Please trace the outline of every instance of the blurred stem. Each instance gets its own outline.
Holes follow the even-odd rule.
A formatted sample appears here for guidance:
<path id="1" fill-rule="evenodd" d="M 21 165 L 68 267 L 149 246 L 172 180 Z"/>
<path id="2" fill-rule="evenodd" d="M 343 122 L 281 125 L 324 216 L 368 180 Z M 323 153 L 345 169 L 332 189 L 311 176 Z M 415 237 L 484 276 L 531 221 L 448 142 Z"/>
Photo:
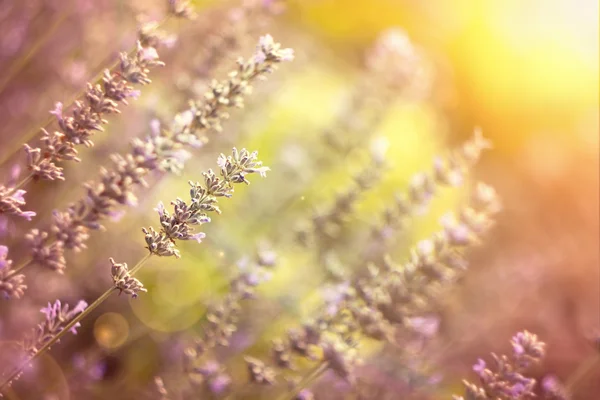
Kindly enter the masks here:
<path id="1" fill-rule="evenodd" d="M 39 133 L 40 129 L 39 127 L 29 129 L 28 133 L 18 138 L 16 142 L 6 146 L 9 150 L 0 156 L 0 166 L 2 165 L 21 148 L 23 143 L 27 143 L 35 137 Z M 99 70 L 89 82 L 94 83 L 100 82 L 106 69 L 111 70 L 115 69 L 120 63 L 120 59 L 113 62 L 106 68 L 102 66 L 108 63 L 108 57 L 100 64 Z M 65 110 L 69 108 L 78 98 L 82 97 L 87 88 L 78 92 L 65 103 L 63 105 Z M 0 80 L 0 92 L 3 90 L 5 85 L 12 79 L 12 69 L 4 80 Z M 42 129 L 47 128 L 56 118 L 53 116 L 47 118 L 46 122 L 42 125 Z M 49 32 L 41 39 L 41 43 L 35 45 L 39 46 L 46 40 L 51 37 L 51 30 L 59 26 L 53 26 Z M 169 20 L 170 14 L 160 21 L 156 27 L 157 30 Z M 132 56 L 137 52 L 137 47 L 128 53 L 128 56 Z M 25 58 L 24 62 L 28 61 L 28 57 L 32 56 L 35 52 L 32 53 L 33 49 Z M 58 24 L 62 23 L 66 16 L 66 12 L 57 23 Z M 20 65 L 16 66 L 20 69 Z M 112 52 L 109 57 L 112 57 Z"/>
<path id="2" fill-rule="evenodd" d="M 42 36 L 37 39 L 26 54 L 19 58 L 15 62 L 3 76 L 0 80 L 0 94 L 11 81 L 17 73 L 19 73 L 30 60 L 42 47 L 50 38 L 51 40 L 53 34 L 66 19 L 68 13 L 67 11 L 63 11 L 51 26 L 46 30 Z"/>
<path id="3" fill-rule="evenodd" d="M 114 286 L 106 291 L 81 313 L 72 319 L 59 333 L 43 345 L 36 353 L 31 356 L 15 370 L 0 384 L 0 390 L 2 390 L 6 385 L 10 383 L 22 373 L 23 369 L 36 359 L 57 342 L 67 333 L 80 321 L 106 300 L 116 288 Z"/>
<path id="4" fill-rule="evenodd" d="M 33 177 L 33 173 L 30 173 L 23 179 L 15 185 L 13 189 L 16 190 L 17 190 L 23 187 L 29 183 L 32 179 Z"/>
<path id="5" fill-rule="evenodd" d="M 301 392 L 305 388 L 307 388 L 323 374 L 327 370 L 329 366 L 329 362 L 322 362 L 314 368 L 312 372 L 303 379 L 291 392 L 287 392 L 278 398 L 278 400 L 293 400 L 297 394 Z"/>
<path id="6" fill-rule="evenodd" d="M 40 132 L 40 128 L 35 123 L 35 127 L 28 128 L 26 135 L 21 136 L 12 144 L 5 146 L 10 149 L 0 156 L 0 165 L 2 165 L 21 148 L 23 143 L 27 143 L 35 137 Z M 74 95 L 65 103 L 64 102 L 65 109 L 75 102 L 82 95 L 83 91 L 79 91 Z M 105 68 L 103 67 L 98 67 L 99 72 L 96 73 L 90 82 L 98 82 L 103 76 Z M 41 129 L 46 129 L 57 118 L 50 115 L 42 125 Z M 107 68 L 110 69 L 114 68 L 119 63 L 115 62 Z M 108 61 L 108 57 L 100 63 L 101 66 L 105 65 Z"/>
<path id="7" fill-rule="evenodd" d="M 9 387 L 4 394 L 8 400 L 19 400 L 19 399 L 16 395 L 12 389 L 12 388 Z"/>
<path id="8" fill-rule="evenodd" d="M 32 263 L 33 259 L 25 259 L 21 264 L 16 267 L 11 269 L 9 274 L 4 279 L 8 279 L 14 276 L 28 266 L 33 264 Z"/>
<path id="9" fill-rule="evenodd" d="M 132 276 L 137 272 L 152 255 L 152 253 L 148 253 L 129 271 L 130 275 Z"/>
<path id="10" fill-rule="evenodd" d="M 42 346 L 36 353 L 31 356 L 8 376 L 0 385 L 0 391 L 1 391 L 16 378 L 22 373 L 23 369 L 36 359 L 56 343 L 78 323 L 106 300 L 117 288 L 113 286 L 108 289 L 81 313 L 76 316 L 59 332 L 51 339 Z M 132 275 L 139 270 L 152 254 L 153 253 L 148 253 L 131 269 L 130 274 Z"/>
<path id="11" fill-rule="evenodd" d="M 565 387 L 568 394 L 569 392 L 572 396 L 574 392 L 573 390 L 590 372 L 600 361 L 600 353 L 596 353 L 585 361 L 581 363 L 578 367 L 568 378 L 565 383 Z"/>

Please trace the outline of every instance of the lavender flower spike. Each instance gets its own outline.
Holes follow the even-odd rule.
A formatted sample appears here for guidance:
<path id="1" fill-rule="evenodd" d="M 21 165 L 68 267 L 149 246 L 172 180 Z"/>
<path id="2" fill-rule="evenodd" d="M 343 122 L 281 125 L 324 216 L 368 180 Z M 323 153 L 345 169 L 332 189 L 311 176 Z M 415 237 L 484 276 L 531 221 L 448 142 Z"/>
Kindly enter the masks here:
<path id="1" fill-rule="evenodd" d="M 71 310 L 68 304 L 63 305 L 59 299 L 52 304 L 48 302 L 48 306 L 40 310 L 46 316 L 46 320 L 40 324 L 28 334 L 21 343 L 22 349 L 27 353 L 32 356 L 36 354 L 38 350 L 60 333 L 67 324 L 77 315 L 81 313 L 86 309 L 88 305 L 85 301 L 81 300 Z M 78 322 L 70 330 L 73 334 L 77 333 L 76 329 L 81 326 Z"/>
<path id="2" fill-rule="evenodd" d="M 231 197 L 234 190 L 233 185 L 242 183 L 249 184 L 246 175 L 256 173 L 264 177 L 269 169 L 257 160 L 258 155 L 256 151 L 251 153 L 245 149 L 239 151 L 234 147 L 230 156 L 222 154 L 218 157 L 217 164 L 221 170 L 219 176 L 211 170 L 203 173 L 205 183 L 193 182 L 189 181 L 191 201 L 187 203 L 181 198 L 171 202 L 173 213 L 169 213 L 165 208 L 163 203 L 159 203 L 156 209 L 159 216 L 161 230 L 157 231 L 152 228 L 143 229 L 148 250 L 154 255 L 179 257 L 179 253 L 174 242 L 180 240 L 194 240 L 200 243 L 205 237 L 204 232 L 195 232 L 193 226 L 211 222 L 208 213 L 213 212 L 218 214 L 222 213 L 217 203 L 219 197 Z"/>
<path id="3" fill-rule="evenodd" d="M 26 202 L 24 198 L 25 190 L 11 188 L 0 185 L 0 214 L 15 215 L 24 218 L 29 221 L 37 214 L 32 211 L 24 211 L 21 207 L 25 206 Z"/>
<path id="4" fill-rule="evenodd" d="M 21 297 L 27 287 L 24 283 L 24 274 L 13 274 L 11 269 L 12 261 L 8 259 L 8 249 L 6 246 L 0 245 L 0 295 L 7 299 L 13 298 L 17 299 Z"/>
<path id="5" fill-rule="evenodd" d="M 521 400 L 530 399 L 536 397 L 533 390 L 537 380 L 524 376 L 525 370 L 542 359 L 545 352 L 545 344 L 538 340 L 537 336 L 524 330 L 516 334 L 512 339 L 513 355 L 509 357 L 505 355 L 499 356 L 492 354 L 495 366 L 495 372 L 487 366 L 486 362 L 480 358 L 473 368 L 479 379 L 479 386 L 464 380 L 465 389 L 465 397 L 453 396 L 454 400 L 492 399 L 497 400 Z"/>
<path id="6" fill-rule="evenodd" d="M 116 263 L 113 258 L 108 259 L 112 265 L 111 268 L 111 273 L 112 277 L 115 287 L 119 290 L 120 294 L 124 293 L 131 296 L 132 298 L 136 298 L 138 296 L 138 292 L 147 292 L 147 289 L 144 288 L 142 283 L 138 280 L 130 275 L 128 267 L 126 263 Z"/>

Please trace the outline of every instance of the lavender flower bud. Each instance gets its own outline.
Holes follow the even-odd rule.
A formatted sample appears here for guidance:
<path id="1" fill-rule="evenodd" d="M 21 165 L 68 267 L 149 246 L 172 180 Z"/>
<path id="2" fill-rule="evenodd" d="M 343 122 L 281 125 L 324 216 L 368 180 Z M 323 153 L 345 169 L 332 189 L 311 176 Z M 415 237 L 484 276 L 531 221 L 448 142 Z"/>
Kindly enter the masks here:
<path id="1" fill-rule="evenodd" d="M 24 198 L 25 190 L 10 188 L 0 185 L 0 214 L 15 215 L 24 218 L 29 221 L 37 214 L 32 211 L 23 211 L 21 207 L 25 206 L 26 202 Z"/>
<path id="2" fill-rule="evenodd" d="M 8 249 L 6 246 L 0 245 L 0 293 L 7 299 L 12 299 L 10 298 L 18 299 L 22 297 L 27 287 L 24 283 L 25 276 L 22 274 L 12 274 L 11 268 L 12 260 L 8 259 Z"/>
<path id="3" fill-rule="evenodd" d="M 115 288 L 119 289 L 119 294 L 124 293 L 131 296 L 132 298 L 136 298 L 139 292 L 147 292 L 142 283 L 138 279 L 131 277 L 126 263 L 116 263 L 113 258 L 109 258 L 111 265 L 111 274 Z"/>
<path id="4" fill-rule="evenodd" d="M 48 268 L 62 274 L 66 266 L 66 261 L 64 257 L 64 243 L 60 241 L 51 242 L 48 237 L 48 233 L 33 228 L 29 233 L 25 235 L 26 240 L 29 242 L 33 261 L 42 266 Z"/>
<path id="5" fill-rule="evenodd" d="M 62 305 L 59 299 L 53 304 L 48 303 L 48 306 L 40 310 L 46 316 L 46 320 L 38 325 L 32 332 L 25 337 L 20 346 L 30 355 L 37 353 L 38 349 L 43 346 L 52 339 L 78 314 L 84 311 L 87 306 L 86 302 L 82 300 L 71 310 L 68 304 Z M 70 330 L 73 334 L 77 333 L 76 329 L 81 326 L 78 322 Z"/>

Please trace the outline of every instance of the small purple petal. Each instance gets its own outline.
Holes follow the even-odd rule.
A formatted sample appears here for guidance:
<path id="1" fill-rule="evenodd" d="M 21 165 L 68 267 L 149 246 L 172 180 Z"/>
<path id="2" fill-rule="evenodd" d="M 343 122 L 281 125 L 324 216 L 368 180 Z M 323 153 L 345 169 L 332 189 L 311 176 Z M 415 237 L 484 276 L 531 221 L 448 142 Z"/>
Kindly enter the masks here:
<path id="1" fill-rule="evenodd" d="M 157 211 L 160 217 L 163 217 L 164 215 L 165 208 L 163 202 L 162 204 L 162 200 L 161 202 L 159 202 L 157 206 L 154 210 Z"/>
<path id="2" fill-rule="evenodd" d="M 17 164 L 16 164 L 12 167 L 10 176 L 11 180 L 15 181 L 17 180 L 19 176 L 21 171 L 21 167 Z"/>
<path id="3" fill-rule="evenodd" d="M 73 313 L 78 314 L 82 312 L 87 308 L 88 304 L 86 301 L 82 300 L 80 300 L 73 310 Z"/>
<path id="4" fill-rule="evenodd" d="M 62 119 L 63 118 L 62 113 L 63 109 L 63 105 L 60 101 L 55 104 L 55 108 L 51 111 L 50 110 L 50 114 L 55 115 L 58 119 Z"/>
<path id="5" fill-rule="evenodd" d="M 136 99 L 140 97 L 141 93 L 141 91 L 139 90 L 132 90 L 127 93 L 127 97 L 133 98 Z"/>
<path id="6" fill-rule="evenodd" d="M 36 216 L 36 212 L 30 211 L 26 211 L 24 212 L 23 212 L 19 215 L 21 216 L 29 221 L 35 216 Z"/>
<path id="7" fill-rule="evenodd" d="M 17 190 L 11 197 L 15 200 L 21 202 L 25 203 L 24 195 L 27 192 L 24 190 Z"/>
<path id="8" fill-rule="evenodd" d="M 8 254 L 8 247 L 3 245 L 0 245 L 0 259 L 6 259 L 6 258 Z"/>
<path id="9" fill-rule="evenodd" d="M 153 137 L 157 137 L 160 136 L 161 130 L 161 124 L 160 120 L 155 118 L 150 121 L 150 130 Z"/>
<path id="10" fill-rule="evenodd" d="M 126 212 L 123 210 L 114 210 L 116 211 L 111 211 L 109 214 L 109 219 L 110 217 L 111 221 L 116 222 L 120 221 L 122 219 Z"/>
<path id="11" fill-rule="evenodd" d="M 81 327 L 81 325 L 79 322 L 77 323 L 72 327 L 69 330 L 72 334 L 76 335 L 77 333 L 77 328 Z"/>
<path id="12" fill-rule="evenodd" d="M 473 371 L 480 375 L 482 374 L 486 367 L 486 362 L 482 359 L 478 359 L 478 361 L 473 367 Z"/>
<path id="13" fill-rule="evenodd" d="M 200 232 L 191 236 L 190 239 L 195 240 L 199 243 L 203 242 L 202 241 L 206 236 L 206 234 L 202 232 Z"/>

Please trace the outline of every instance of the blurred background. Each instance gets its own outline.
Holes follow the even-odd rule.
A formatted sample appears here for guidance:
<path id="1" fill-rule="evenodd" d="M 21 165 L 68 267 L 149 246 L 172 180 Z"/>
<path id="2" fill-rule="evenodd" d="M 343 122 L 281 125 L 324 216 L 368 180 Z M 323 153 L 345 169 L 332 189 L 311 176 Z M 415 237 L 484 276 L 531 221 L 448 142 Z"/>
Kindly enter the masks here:
<path id="1" fill-rule="evenodd" d="M 177 37 L 158 51 L 167 66 L 151 75 L 154 82 L 98 135 L 94 148 L 82 150 L 81 164 L 67 168 L 67 181 L 56 184 L 37 183 L 28 187 L 28 206 L 39 213 L 32 223 L 3 219 L 0 242 L 10 246 L 12 258 L 17 258 L 23 234 L 35 224 L 44 226 L 53 208 L 62 208 L 82 195 L 81 184 L 96 177 L 99 166 L 107 164 L 109 153 L 127 151 L 129 139 L 147 135 L 152 118 L 168 120 L 191 99 L 204 93 L 209 78 L 224 79 L 238 56 L 250 57 L 259 36 L 267 32 L 296 52 L 296 59 L 257 85 L 244 110 L 233 112 L 222 133 L 196 153 L 181 177 L 158 178 L 140 196 L 141 204 L 108 228 L 108 233 L 95 233 L 87 251 L 69 257 L 70 267 L 64 276 L 38 271 L 32 273 L 28 297 L 0 304 L 0 337 L 8 342 L 40 321 L 39 307 L 57 298 L 93 300 L 110 282 L 107 257 L 134 264 L 144 253 L 141 226 L 156 226 L 155 203 L 187 194 L 186 181 L 200 179 L 200 172 L 215 165 L 216 157 L 234 146 L 257 150 L 272 174 L 239 190 L 207 228 L 207 243 L 183 246 L 181 260 L 153 260 L 140 276 L 150 292 L 137 299 L 113 298 L 85 322 L 78 337 L 66 340 L 43 359 L 42 375 L 25 389 L 17 384 L 13 398 L 42 398 L 51 381 L 56 398 L 129 398 L 142 392 L 193 332 L 209 301 L 220 294 L 242 259 L 252 256 L 258 246 L 269 244 L 279 257 L 276 269 L 240 321 L 242 332 L 230 353 L 267 354 L 270 340 L 314 313 L 324 269 L 293 240 L 298 223 L 310 219 L 314 209 L 327 207 L 369 161 L 369 149 L 385 148 L 388 167 L 378 185 L 359 199 L 352 222 L 356 231 L 392 201 L 394 192 L 405 190 L 415 172 L 429 169 L 435 155 L 442 155 L 471 136 L 477 126 L 495 146 L 473 170 L 474 177 L 496 187 L 504 206 L 497 225 L 482 245 L 470 253 L 470 270 L 460 284 L 444 295 L 438 336 L 423 351 L 439 378 L 428 398 L 446 398 L 461 391 L 461 378 L 470 376 L 476 358 L 508 351 L 508 339 L 518 330 L 529 329 L 549 345 L 547 359 L 534 373 L 536 377 L 556 376 L 563 381 L 596 355 L 589 339 L 600 333 L 599 98 L 599 2 L 591 0 L 450 1 L 378 0 L 362 1 L 290 0 L 274 15 L 245 18 L 230 14 L 237 2 L 192 1 L 199 18 L 195 22 L 167 21 L 165 31 Z M 24 159 L 19 148 L 45 125 L 56 100 L 67 104 L 102 70 L 115 62 L 118 52 L 134 48 L 137 21 L 162 20 L 166 8 L 161 1 L 5 0 L 0 3 L 0 155 L 5 178 L 13 164 Z M 425 84 L 380 101 L 381 116 L 369 128 L 368 144 L 341 157 L 329 156 L 321 141 L 322 133 L 339 122 L 356 87 L 383 79 L 365 68 L 365 56 L 381 34 L 393 26 L 404 30 L 420 54 Z M 446 190 L 389 250 L 400 262 L 410 245 L 438 230 L 438 219 L 462 199 L 461 190 Z M 600 367 L 597 363 L 579 382 L 573 399 L 595 399 L 600 391 Z M 217 39 L 234 28 L 245 32 L 211 69 L 200 63 L 215 46 L 226 46 Z M 392 383 L 404 379 L 385 369 L 372 368 L 373 384 L 389 388 L 387 395 L 401 392 Z M 85 383 L 77 365 L 92 352 L 95 371 L 88 365 Z M 233 374 L 243 375 L 243 361 L 228 360 Z M 329 161 L 326 168 L 314 161 L 315 152 Z M 173 320 L 174 311 L 186 309 Z"/>

